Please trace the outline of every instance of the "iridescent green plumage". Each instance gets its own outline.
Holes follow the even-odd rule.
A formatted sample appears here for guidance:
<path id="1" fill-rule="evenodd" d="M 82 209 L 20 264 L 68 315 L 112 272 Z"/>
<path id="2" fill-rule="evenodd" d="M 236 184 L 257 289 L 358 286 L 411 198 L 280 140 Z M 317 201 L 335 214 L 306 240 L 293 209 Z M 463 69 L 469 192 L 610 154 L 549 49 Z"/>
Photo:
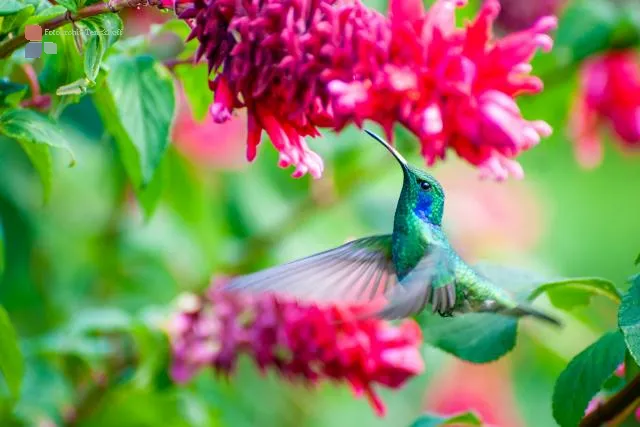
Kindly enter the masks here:
<path id="1" fill-rule="evenodd" d="M 452 248 L 441 226 L 444 206 L 444 191 L 436 179 L 428 173 L 409 165 L 395 149 L 376 135 L 366 132 L 387 148 L 400 163 L 404 174 L 403 186 L 396 209 L 392 234 L 362 238 L 333 249 L 266 270 L 232 279 L 226 286 L 227 290 L 280 293 L 306 300 L 340 302 L 364 302 L 385 299 L 385 306 L 376 313 L 383 318 L 395 319 L 419 313 L 426 305 L 443 316 L 475 311 L 494 312 L 515 316 L 530 315 L 557 324 L 556 320 L 528 306 L 520 304 L 509 294 L 467 265 Z"/>

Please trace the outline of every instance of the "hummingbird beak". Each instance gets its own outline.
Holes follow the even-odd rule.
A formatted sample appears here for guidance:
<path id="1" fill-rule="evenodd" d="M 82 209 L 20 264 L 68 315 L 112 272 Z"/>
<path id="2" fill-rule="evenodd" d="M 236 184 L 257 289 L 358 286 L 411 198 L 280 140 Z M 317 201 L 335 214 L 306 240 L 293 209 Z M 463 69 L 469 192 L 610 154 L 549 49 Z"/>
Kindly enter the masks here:
<path id="1" fill-rule="evenodd" d="M 366 133 L 384 146 L 396 159 L 404 169 L 408 169 L 408 164 L 405 158 L 393 147 L 387 142 L 379 136 L 372 132 L 366 129 L 363 129 Z"/>

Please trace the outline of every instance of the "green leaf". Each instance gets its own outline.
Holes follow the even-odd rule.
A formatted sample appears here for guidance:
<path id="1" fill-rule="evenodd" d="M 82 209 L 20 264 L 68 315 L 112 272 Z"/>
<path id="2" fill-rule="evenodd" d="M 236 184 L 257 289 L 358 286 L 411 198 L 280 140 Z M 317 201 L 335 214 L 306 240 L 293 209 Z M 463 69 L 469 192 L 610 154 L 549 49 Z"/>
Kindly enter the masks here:
<path id="1" fill-rule="evenodd" d="M 491 313 L 470 313 L 450 318 L 443 318 L 438 315 L 431 314 L 428 310 L 424 310 L 416 317 L 422 327 L 424 340 L 428 343 L 464 360 L 475 363 L 487 363 L 498 359 L 513 349 L 516 343 L 518 319 Z M 513 293 L 520 300 L 524 300 L 534 287 L 538 286 L 542 279 L 539 275 L 521 269 L 484 263 L 474 266 L 478 273 L 486 277 L 498 286 Z"/>
<path id="2" fill-rule="evenodd" d="M 77 12 L 78 8 L 77 6 L 77 2 L 74 0 L 57 0 L 57 3 L 60 5 L 73 12 Z"/>
<path id="3" fill-rule="evenodd" d="M 12 325 L 9 317 L 4 308 L 0 305 L 0 370 L 8 387 L 14 397 L 18 396 L 24 373 L 24 361 L 18 345 L 17 335 Z"/>
<path id="4" fill-rule="evenodd" d="M 65 7 L 58 5 L 44 9 L 35 15 L 31 16 L 24 24 L 30 25 L 35 24 L 39 24 L 60 15 L 64 14 L 67 10 Z"/>
<path id="5" fill-rule="evenodd" d="M 29 5 L 19 1 L 15 0 L 3 0 L 2 4 L 0 4 L 0 16 L 7 16 L 12 15 L 16 13 L 29 6 Z"/>
<path id="6" fill-rule="evenodd" d="M 110 70 L 105 83 L 94 95 L 95 104 L 106 126 L 116 141 L 125 168 L 136 189 L 142 189 L 150 185 L 154 177 L 169 144 L 176 105 L 174 84 L 171 76 L 165 68 L 149 56 L 128 57 L 122 55 L 108 59 Z"/>
<path id="7" fill-rule="evenodd" d="M 6 34 L 11 32 L 18 31 L 23 24 L 33 15 L 36 9 L 33 5 L 28 5 L 17 12 L 4 17 L 1 21 L 2 25 L 0 32 L 2 34 Z"/>
<path id="8" fill-rule="evenodd" d="M 613 283 L 605 279 L 597 278 L 572 278 L 543 284 L 536 288 L 531 294 L 528 299 L 532 301 L 542 294 L 547 293 L 552 304 L 559 309 L 570 310 L 580 306 L 585 306 L 589 305 L 591 298 L 596 295 L 603 296 L 611 300 L 616 304 L 620 303 L 621 295 L 619 291 Z"/>
<path id="9" fill-rule="evenodd" d="M 482 421 L 472 412 L 465 412 L 457 415 L 446 417 L 427 413 L 418 418 L 410 427 L 441 427 L 457 425 L 456 426 L 462 425 L 467 426 L 483 426 Z"/>
<path id="10" fill-rule="evenodd" d="M 0 220 L 0 278 L 1 278 L 4 272 L 5 266 L 5 245 L 4 230 L 3 225 L 1 219 Z"/>
<path id="11" fill-rule="evenodd" d="M 624 360 L 626 348 L 622 334 L 618 330 L 605 334 L 575 357 L 560 375 L 555 386 L 553 396 L 553 416 L 561 427 L 575 427 L 583 417 L 589 401 L 600 391 L 604 383 L 612 374 L 620 363 Z"/>
<path id="12" fill-rule="evenodd" d="M 16 107 L 20 102 L 26 93 L 29 86 L 26 85 L 12 82 L 6 78 L 0 78 L 0 106 L 7 106 Z"/>
<path id="13" fill-rule="evenodd" d="M 121 36 L 123 29 L 123 22 L 117 14 L 103 14 L 81 20 L 77 24 L 83 36 L 84 48 L 84 69 L 86 76 L 91 82 L 95 82 L 101 64 L 106 52 Z"/>
<path id="14" fill-rule="evenodd" d="M 614 3 L 604 0 L 583 0 L 571 2 L 561 16 L 555 37 L 554 50 L 560 57 L 570 63 L 579 61 L 595 53 L 606 49 L 610 44 L 618 18 Z"/>
<path id="15" fill-rule="evenodd" d="M 461 359 L 475 363 L 487 363 L 498 359 L 513 349 L 516 343 L 517 325 L 517 320 L 505 316 L 487 313 L 471 313 L 449 318 L 444 318 L 436 314 L 429 313 L 425 309 L 418 317 L 418 323 L 422 326 L 424 341 Z"/>
<path id="16" fill-rule="evenodd" d="M 72 334 L 85 334 L 95 332 L 107 333 L 116 332 L 126 332 L 130 330 L 132 326 L 132 318 L 124 311 L 117 308 L 91 308 L 85 309 L 78 313 L 70 320 L 69 325 L 68 332 Z"/>
<path id="17" fill-rule="evenodd" d="M 52 186 L 53 176 L 53 162 L 49 146 L 41 144 L 33 144 L 29 142 L 18 140 L 19 143 L 39 175 L 43 186 L 43 199 L 45 203 L 49 200 Z"/>
<path id="18" fill-rule="evenodd" d="M 82 58 L 75 45 L 74 40 L 72 35 L 65 33 L 71 28 L 67 26 L 61 27 L 61 32 L 47 34 L 42 38 L 46 42 L 51 42 L 57 44 L 57 54 L 53 55 L 44 55 L 44 62 L 43 69 L 39 76 L 39 81 L 42 87 L 43 92 L 55 93 L 58 88 L 76 81 L 84 77 L 82 62 Z"/>
<path id="19" fill-rule="evenodd" d="M 180 65 L 175 68 L 175 72 L 178 78 L 181 83 L 195 119 L 200 120 L 205 118 L 213 99 L 212 94 L 208 88 L 207 82 L 209 78 L 208 66 L 205 62 L 195 66 L 190 64 Z"/>
<path id="20" fill-rule="evenodd" d="M 75 157 L 67 144 L 67 140 L 56 123 L 46 116 L 31 110 L 19 109 L 9 109 L 0 116 L 0 133 L 17 140 L 23 148 L 41 177 L 44 189 L 44 199 L 47 201 L 51 186 L 52 164 L 49 147 L 65 149 L 71 157 L 70 167 L 75 163 Z"/>
<path id="21" fill-rule="evenodd" d="M 637 266 L 640 265 L 640 253 L 639 253 L 635 261 L 635 265 Z"/>
<path id="22" fill-rule="evenodd" d="M 632 278 L 632 283 L 630 289 L 624 296 L 618 312 L 618 323 L 629 351 L 634 358 L 636 362 L 640 364 L 640 274 Z"/>

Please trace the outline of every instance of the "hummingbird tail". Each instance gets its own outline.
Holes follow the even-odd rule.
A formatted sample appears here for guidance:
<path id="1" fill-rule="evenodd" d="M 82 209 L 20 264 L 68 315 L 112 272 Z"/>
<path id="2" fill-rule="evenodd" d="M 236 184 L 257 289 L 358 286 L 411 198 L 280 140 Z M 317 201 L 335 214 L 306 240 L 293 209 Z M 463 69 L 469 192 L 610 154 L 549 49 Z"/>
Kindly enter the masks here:
<path id="1" fill-rule="evenodd" d="M 554 325 L 558 327 L 562 327 L 562 323 L 559 320 L 536 309 L 528 305 L 521 304 L 513 308 L 509 309 L 502 312 L 503 314 L 511 316 L 518 317 L 531 316 L 538 319 Z"/>

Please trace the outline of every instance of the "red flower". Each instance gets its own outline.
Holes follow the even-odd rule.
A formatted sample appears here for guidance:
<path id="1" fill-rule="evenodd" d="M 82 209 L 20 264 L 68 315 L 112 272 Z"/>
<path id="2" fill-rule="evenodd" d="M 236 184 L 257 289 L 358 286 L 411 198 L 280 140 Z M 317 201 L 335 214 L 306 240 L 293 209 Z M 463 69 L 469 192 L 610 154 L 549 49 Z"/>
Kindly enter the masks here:
<path id="1" fill-rule="evenodd" d="M 274 368 L 286 379 L 299 379 L 312 384 L 323 379 L 349 383 L 357 395 L 365 394 L 379 415 L 384 415 L 384 406 L 372 387 L 375 383 L 398 389 L 405 381 L 425 370 L 420 354 L 421 332 L 416 323 L 409 319 L 397 327 L 377 319 L 356 319 L 356 309 L 303 305 L 296 302 L 279 300 L 270 295 L 259 297 L 224 293 L 212 287 L 208 295 L 200 297 L 191 296 L 184 301 L 182 310 L 172 321 L 170 334 L 174 357 L 171 376 L 178 382 L 187 381 L 198 371 L 209 365 L 221 373 L 231 373 L 241 353 L 250 354 L 261 369 Z"/>
<path id="2" fill-rule="evenodd" d="M 609 123 L 624 149 L 640 149 L 640 65 L 634 52 L 625 51 L 623 52 L 611 52 L 588 59 L 581 70 L 581 88 L 577 98 L 571 123 L 572 132 L 575 139 L 575 147 L 578 160 L 584 167 L 596 167 L 602 160 L 602 149 L 598 129 L 600 123 Z"/>
<path id="3" fill-rule="evenodd" d="M 193 22 L 192 36 L 200 41 L 198 57 L 205 56 L 211 69 L 220 70 L 210 86 L 216 95 L 211 110 L 214 121 L 226 121 L 236 107 L 246 107 L 248 111 L 248 158 L 253 160 L 264 129 L 280 153 L 280 166 L 296 165 L 295 177 L 309 172 L 316 177 L 322 173 L 322 160 L 307 147 L 303 137 L 319 135 L 318 128 L 341 129 L 352 122 L 360 126 L 367 118 L 384 126 L 389 138 L 393 124 L 399 122 L 411 130 L 421 141 L 423 154 L 429 165 L 444 157 L 447 148 L 452 148 L 462 157 L 498 178 L 504 178 L 508 173 L 522 175 L 521 167 L 511 159 L 551 132 L 545 122 L 523 120 L 513 98 L 519 94 L 536 92 L 543 88 L 540 80 L 528 75 L 530 59 L 537 47 L 550 48 L 552 43 L 547 32 L 555 26 L 555 17 L 542 18 L 529 30 L 496 41 L 491 38 L 490 27 L 499 10 L 497 0 L 487 1 L 475 21 L 464 29 L 454 28 L 454 10 L 462 1 L 440 0 L 426 13 L 420 0 L 391 0 L 390 19 L 354 0 L 194 0 L 193 5 L 180 16 Z"/>

